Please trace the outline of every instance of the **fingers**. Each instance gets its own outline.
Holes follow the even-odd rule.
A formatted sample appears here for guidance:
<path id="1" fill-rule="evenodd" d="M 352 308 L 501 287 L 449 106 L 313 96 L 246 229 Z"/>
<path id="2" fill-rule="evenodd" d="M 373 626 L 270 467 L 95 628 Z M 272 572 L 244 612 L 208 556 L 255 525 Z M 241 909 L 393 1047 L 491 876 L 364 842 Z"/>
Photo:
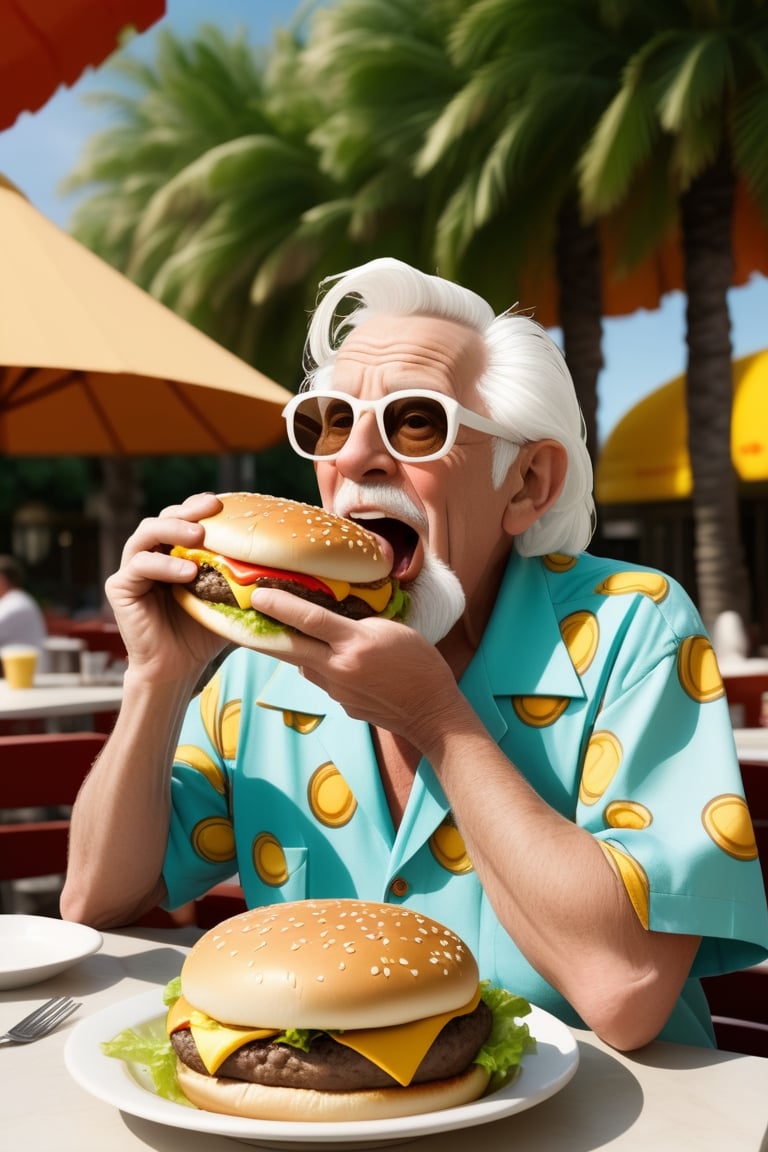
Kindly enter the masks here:
<path id="1" fill-rule="evenodd" d="M 254 608 L 263 614 L 278 620 L 307 637 L 312 637 L 332 646 L 336 643 L 340 643 L 349 633 L 350 626 L 361 622 L 352 622 L 304 599 L 284 590 L 269 588 L 258 588 L 252 595 L 251 601 Z"/>
<path id="2" fill-rule="evenodd" d="M 172 548 L 176 545 L 192 548 L 199 546 L 204 538 L 204 529 L 197 523 L 200 519 L 212 515 L 221 508 L 221 503 L 214 494 L 198 494 L 187 499 L 180 505 L 168 506 L 159 516 L 144 519 L 125 543 L 122 555 L 122 564 L 126 565 L 140 553 Z M 183 581 L 194 577 L 194 567 L 190 561 L 182 561 L 184 575 L 179 578 Z"/>
<path id="3" fill-rule="evenodd" d="M 222 503 L 214 493 L 198 493 L 186 498 L 181 504 L 168 506 L 161 511 L 160 517 L 176 517 L 191 520 L 197 520 L 213 515 L 222 509 Z"/>

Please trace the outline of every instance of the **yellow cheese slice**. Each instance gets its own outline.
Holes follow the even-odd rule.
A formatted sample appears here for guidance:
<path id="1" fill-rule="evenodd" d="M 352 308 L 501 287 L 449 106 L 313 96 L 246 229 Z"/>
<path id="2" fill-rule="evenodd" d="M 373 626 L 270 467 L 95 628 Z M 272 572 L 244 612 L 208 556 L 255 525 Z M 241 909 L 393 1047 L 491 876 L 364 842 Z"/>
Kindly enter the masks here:
<path id="1" fill-rule="evenodd" d="M 228 1026 L 217 1021 L 191 1006 L 184 998 L 180 997 L 170 1009 L 166 1021 L 166 1030 L 169 1035 L 176 1030 L 189 1026 L 199 1054 L 209 1073 L 213 1076 L 227 1057 L 245 1044 L 280 1034 L 278 1029 L 239 1027 Z"/>
<path id="2" fill-rule="evenodd" d="M 354 1050 L 378 1066 L 405 1087 L 409 1084 L 427 1052 L 444 1026 L 453 1018 L 470 1013 L 476 1008 L 480 998 L 479 988 L 470 1002 L 462 1008 L 405 1024 L 375 1029 L 348 1030 L 331 1034 L 337 1042 Z"/>
<path id="3" fill-rule="evenodd" d="M 441 1030 L 452 1018 L 473 1012 L 480 1000 L 479 987 L 472 999 L 461 1008 L 409 1023 L 376 1029 L 359 1029 L 328 1033 L 335 1041 L 357 1052 L 381 1068 L 401 1084 L 408 1085 L 427 1052 Z M 166 1021 L 167 1034 L 189 1026 L 202 1061 L 211 1075 L 215 1075 L 224 1060 L 242 1045 L 280 1034 L 278 1029 L 235 1027 L 220 1023 L 190 1005 L 182 996 L 169 1010 Z"/>

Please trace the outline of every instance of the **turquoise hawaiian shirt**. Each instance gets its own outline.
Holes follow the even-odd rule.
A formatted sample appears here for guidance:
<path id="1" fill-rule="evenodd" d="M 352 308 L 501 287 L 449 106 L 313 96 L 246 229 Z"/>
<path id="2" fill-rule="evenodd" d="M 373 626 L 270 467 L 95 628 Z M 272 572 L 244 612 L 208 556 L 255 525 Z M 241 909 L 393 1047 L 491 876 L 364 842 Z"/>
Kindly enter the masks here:
<path id="1" fill-rule="evenodd" d="M 552 807 L 592 833 L 617 867 L 639 919 L 649 929 L 703 936 L 688 983 L 660 1038 L 694 1044 L 713 1044 L 709 1012 L 697 977 L 755 964 L 768 956 L 768 914 L 754 834 L 744 797 L 722 680 L 700 618 L 685 591 L 660 572 L 585 555 L 524 558 L 513 554 L 484 636 L 460 687 L 502 750 Z M 428 762 L 421 761 L 401 825 L 395 832 L 381 783 L 369 726 L 349 718 L 340 706 L 286 664 L 241 648 L 228 657 L 189 707 L 173 767 L 171 826 L 164 871 L 169 907 L 179 906 L 237 872 L 249 906 L 307 898 L 353 897 L 411 905 L 456 930 L 476 954 L 481 974 L 573 1025 L 581 1023 L 567 1002 L 533 970 L 499 922 L 478 880 L 445 796 Z"/>

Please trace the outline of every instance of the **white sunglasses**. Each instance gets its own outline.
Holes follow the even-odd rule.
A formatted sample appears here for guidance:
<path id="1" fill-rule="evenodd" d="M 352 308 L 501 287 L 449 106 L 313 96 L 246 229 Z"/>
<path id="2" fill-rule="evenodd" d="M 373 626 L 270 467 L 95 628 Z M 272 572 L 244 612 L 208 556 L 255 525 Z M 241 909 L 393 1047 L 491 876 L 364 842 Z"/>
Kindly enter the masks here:
<path id="1" fill-rule="evenodd" d="M 399 461 L 409 462 L 415 459 L 423 463 L 439 459 L 450 451 L 455 443 L 459 426 L 463 425 L 516 444 L 522 444 L 501 425 L 462 406 L 453 398 L 438 392 L 416 389 L 406 389 L 372 401 L 365 401 L 349 394 L 330 390 L 313 390 L 295 395 L 282 411 L 291 445 L 298 454 L 308 459 L 329 461 L 335 459 L 345 446 L 353 428 L 363 413 L 369 411 L 375 414 L 380 435 L 390 454 Z"/>

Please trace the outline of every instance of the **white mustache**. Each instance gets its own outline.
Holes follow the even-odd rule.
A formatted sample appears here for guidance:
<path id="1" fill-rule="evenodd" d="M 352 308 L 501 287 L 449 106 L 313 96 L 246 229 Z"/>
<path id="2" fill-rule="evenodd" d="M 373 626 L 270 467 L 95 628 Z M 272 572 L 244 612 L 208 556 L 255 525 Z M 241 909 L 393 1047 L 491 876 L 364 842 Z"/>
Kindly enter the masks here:
<path id="1" fill-rule="evenodd" d="M 347 518 L 352 510 L 368 507 L 397 519 L 403 520 L 421 533 L 427 528 L 426 518 L 407 495 L 400 489 L 385 484 L 372 484 L 360 485 L 346 478 L 335 494 L 332 511 L 339 516 Z"/>

